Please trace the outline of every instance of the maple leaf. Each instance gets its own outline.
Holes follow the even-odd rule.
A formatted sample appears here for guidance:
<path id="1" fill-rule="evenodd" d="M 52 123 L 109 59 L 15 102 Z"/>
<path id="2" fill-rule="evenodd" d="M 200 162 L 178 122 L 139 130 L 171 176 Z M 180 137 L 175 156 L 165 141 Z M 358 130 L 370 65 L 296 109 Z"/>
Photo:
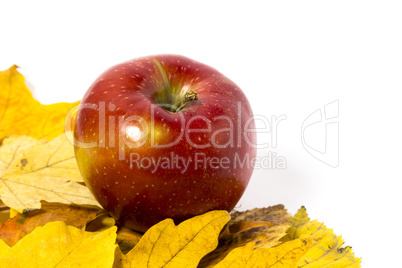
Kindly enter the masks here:
<path id="1" fill-rule="evenodd" d="M 213 211 L 194 217 L 181 223 L 176 227 L 172 219 L 168 219 L 164 220 L 150 228 L 142 237 L 136 246 L 126 255 L 121 257 L 120 263 L 114 267 L 197 267 L 200 260 L 204 255 L 216 248 L 218 241 L 218 235 L 225 224 L 229 221 L 230 217 L 226 211 Z"/>
<path id="2" fill-rule="evenodd" d="M 25 80 L 22 74 L 17 71 L 17 66 L 15 65 L 4 71 L 0 71 L 0 141 L 10 135 L 28 135 L 35 138 L 49 140 L 59 135 L 64 132 L 64 128 L 66 116 L 72 108 L 77 106 L 79 102 L 73 103 L 59 103 L 48 105 L 43 105 L 33 98 L 31 93 L 25 84 Z"/>
<path id="3" fill-rule="evenodd" d="M 38 228 L 20 240 L 16 245 L 11 248 L 0 239 L 0 264 L 3 267 L 42 267 L 40 268 L 52 267 L 112 267 L 116 248 L 115 239 L 116 241 L 116 227 L 110 228 L 102 232 L 98 233 L 87 232 L 71 226 L 67 226 L 64 222 L 59 221 L 55 221 Z"/>
<path id="4" fill-rule="evenodd" d="M 100 206 L 87 187 L 81 184 L 82 179 L 77 166 L 74 155 L 73 146 L 65 135 L 72 135 L 70 132 L 60 135 L 51 141 L 39 140 L 26 136 L 19 136 L 6 138 L 0 148 L 0 198 L 5 204 L 21 213 L 25 210 L 36 209 L 41 207 L 40 200 L 44 200 L 50 202 L 81 204 Z"/>

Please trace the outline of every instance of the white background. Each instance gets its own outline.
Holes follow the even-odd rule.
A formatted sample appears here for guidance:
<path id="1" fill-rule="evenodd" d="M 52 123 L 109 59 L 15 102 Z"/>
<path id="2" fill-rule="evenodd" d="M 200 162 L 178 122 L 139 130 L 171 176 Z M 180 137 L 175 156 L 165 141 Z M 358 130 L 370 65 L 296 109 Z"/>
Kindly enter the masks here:
<path id="1" fill-rule="evenodd" d="M 259 151 L 258 156 L 265 157 L 270 150 L 286 160 L 286 169 L 262 168 L 256 169 L 248 188 L 237 209 L 242 210 L 283 203 L 292 215 L 304 204 L 311 218 L 320 220 L 343 236 L 347 246 L 351 245 L 356 256 L 363 258 L 363 267 L 395 267 L 399 265 L 401 233 L 399 227 L 401 196 L 401 99 L 399 93 L 402 83 L 402 6 L 396 1 L 284 1 L 279 2 L 253 1 L 203 1 L 196 2 L 175 1 L 107 2 L 69 1 L 60 2 L 25 1 L 1 1 L 0 6 L 0 69 L 4 70 L 14 64 L 19 65 L 34 96 L 44 104 L 79 100 L 94 79 L 110 66 L 133 58 L 152 54 L 169 53 L 181 54 L 213 66 L 238 84 L 247 95 L 256 115 L 271 120 L 272 116 L 287 116 L 277 126 L 276 148 L 271 145 L 272 133 L 260 133 L 258 137 L 261 143 L 270 143 L 270 147 Z M 339 133 L 329 128 L 327 137 L 324 125 L 317 124 L 305 132 L 305 142 L 317 149 L 327 141 L 329 147 L 339 140 L 339 166 L 331 167 L 309 154 L 302 144 L 302 124 L 310 114 L 334 101 L 339 103 L 339 117 L 333 120 L 339 127 Z M 338 151 L 332 151 L 332 160 L 336 159 Z"/>

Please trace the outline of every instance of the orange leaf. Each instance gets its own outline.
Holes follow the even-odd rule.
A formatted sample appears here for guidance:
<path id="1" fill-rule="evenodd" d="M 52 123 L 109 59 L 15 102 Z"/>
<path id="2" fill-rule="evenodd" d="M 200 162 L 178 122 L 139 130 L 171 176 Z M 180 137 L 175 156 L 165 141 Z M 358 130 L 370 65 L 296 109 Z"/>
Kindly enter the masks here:
<path id="1" fill-rule="evenodd" d="M 17 215 L 10 219 L 4 224 L 0 224 L 0 239 L 10 246 L 14 246 L 19 240 L 39 226 L 44 226 L 46 223 L 56 221 L 62 221 L 69 225 L 73 226 L 80 229 L 84 229 L 87 223 L 96 217 L 97 213 L 103 210 L 97 208 L 81 207 L 73 205 L 68 205 L 56 203 L 48 203 L 44 202 L 41 209 L 40 209 Z"/>
<path id="2" fill-rule="evenodd" d="M 64 124 L 66 116 L 71 109 L 79 104 L 77 103 L 59 103 L 48 105 L 43 105 L 33 98 L 31 93 L 25 84 L 25 80 L 22 74 L 17 71 L 18 66 L 14 65 L 5 71 L 0 71 L 0 142 L 5 137 L 11 135 L 28 135 L 35 138 L 49 140 L 59 135 L 64 132 Z"/>

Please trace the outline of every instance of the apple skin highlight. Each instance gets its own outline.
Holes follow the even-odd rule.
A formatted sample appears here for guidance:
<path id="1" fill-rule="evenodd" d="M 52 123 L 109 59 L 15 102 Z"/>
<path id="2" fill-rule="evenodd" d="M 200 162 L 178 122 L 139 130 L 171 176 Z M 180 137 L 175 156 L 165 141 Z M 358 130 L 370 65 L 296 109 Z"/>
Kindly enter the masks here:
<path id="1" fill-rule="evenodd" d="M 252 162 L 256 155 L 256 134 L 252 110 L 246 96 L 237 85 L 213 68 L 185 57 L 176 55 L 156 55 L 131 60 L 111 67 L 98 77 L 87 91 L 80 104 L 75 121 L 74 135 L 75 141 L 75 153 L 78 166 L 86 184 L 99 202 L 119 223 L 137 231 L 144 232 L 150 227 L 163 219 L 172 218 L 176 224 L 191 217 L 213 210 L 226 210 L 230 212 L 236 205 L 246 189 L 253 171 Z"/>

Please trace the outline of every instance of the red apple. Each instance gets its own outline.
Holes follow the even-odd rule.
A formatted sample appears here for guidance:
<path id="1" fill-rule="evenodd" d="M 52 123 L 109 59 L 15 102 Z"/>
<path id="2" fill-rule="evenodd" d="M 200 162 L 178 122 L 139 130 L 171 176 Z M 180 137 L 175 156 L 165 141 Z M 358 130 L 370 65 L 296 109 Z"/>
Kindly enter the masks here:
<path id="1" fill-rule="evenodd" d="M 76 118 L 74 131 L 76 159 L 81 173 L 87 185 L 101 205 L 121 224 L 138 231 L 145 232 L 149 227 L 166 218 L 172 218 L 176 223 L 211 210 L 232 210 L 240 199 L 248 184 L 253 171 L 253 163 L 256 153 L 256 136 L 252 110 L 246 96 L 237 85 L 213 68 L 185 57 L 174 55 L 159 55 L 139 58 L 116 65 L 105 71 L 90 87 L 81 101 Z"/>

